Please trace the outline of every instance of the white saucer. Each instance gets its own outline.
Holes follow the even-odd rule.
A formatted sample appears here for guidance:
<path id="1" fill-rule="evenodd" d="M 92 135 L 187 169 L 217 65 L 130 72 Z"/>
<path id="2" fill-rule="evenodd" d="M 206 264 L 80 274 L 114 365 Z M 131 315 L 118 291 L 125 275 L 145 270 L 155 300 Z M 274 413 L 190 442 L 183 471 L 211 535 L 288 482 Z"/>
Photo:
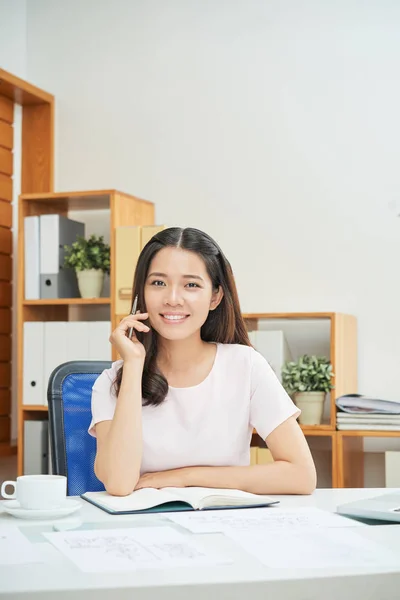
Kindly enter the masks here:
<path id="1" fill-rule="evenodd" d="M 55 519 L 67 516 L 77 511 L 81 507 L 81 503 L 79 501 L 71 499 L 66 499 L 65 504 L 60 507 L 49 509 L 27 509 L 21 508 L 17 500 L 7 500 L 0 503 L 1 508 L 3 508 L 5 512 L 15 517 L 23 519 Z"/>

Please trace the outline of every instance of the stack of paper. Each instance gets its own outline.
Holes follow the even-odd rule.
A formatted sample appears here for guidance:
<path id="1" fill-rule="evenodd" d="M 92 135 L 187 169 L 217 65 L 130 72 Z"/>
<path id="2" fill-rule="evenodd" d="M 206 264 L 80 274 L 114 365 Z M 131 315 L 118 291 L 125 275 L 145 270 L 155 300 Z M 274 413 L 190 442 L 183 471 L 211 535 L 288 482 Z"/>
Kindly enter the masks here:
<path id="1" fill-rule="evenodd" d="M 386 431 L 391 430 L 395 431 L 400 430 L 400 402 L 385 400 L 364 396 L 357 394 L 349 394 L 337 398 L 336 403 L 341 412 L 337 412 L 337 428 L 340 430 L 375 430 Z"/>
<path id="2" fill-rule="evenodd" d="M 337 426 L 338 430 L 363 430 L 396 431 L 400 430 L 400 415 L 380 414 L 358 414 L 340 413 L 337 413 Z"/>

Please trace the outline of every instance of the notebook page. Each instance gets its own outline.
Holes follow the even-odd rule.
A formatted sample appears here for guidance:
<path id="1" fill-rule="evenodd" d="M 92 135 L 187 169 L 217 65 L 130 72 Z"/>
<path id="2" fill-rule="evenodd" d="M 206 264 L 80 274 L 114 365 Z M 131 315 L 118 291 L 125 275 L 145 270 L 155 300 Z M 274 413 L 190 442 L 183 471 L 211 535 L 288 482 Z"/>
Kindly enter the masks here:
<path id="1" fill-rule="evenodd" d="M 169 493 L 164 489 L 160 490 L 153 488 L 145 488 L 134 491 L 130 495 L 120 497 L 111 495 L 106 492 L 88 492 L 83 495 L 106 508 L 117 511 L 124 511 L 143 510 L 154 507 L 167 502 L 172 502 L 180 499 L 177 495 Z"/>
<path id="2" fill-rule="evenodd" d="M 189 487 L 187 488 L 163 488 L 164 491 L 189 502 L 193 507 L 198 508 L 202 505 L 204 506 L 213 505 L 211 497 L 215 496 L 222 499 L 226 499 L 226 506 L 233 504 L 238 505 L 243 505 L 260 504 L 266 502 L 275 502 L 271 497 L 254 494 L 235 489 L 206 488 L 202 487 Z M 219 502 L 218 505 L 223 505 L 225 502 Z"/>

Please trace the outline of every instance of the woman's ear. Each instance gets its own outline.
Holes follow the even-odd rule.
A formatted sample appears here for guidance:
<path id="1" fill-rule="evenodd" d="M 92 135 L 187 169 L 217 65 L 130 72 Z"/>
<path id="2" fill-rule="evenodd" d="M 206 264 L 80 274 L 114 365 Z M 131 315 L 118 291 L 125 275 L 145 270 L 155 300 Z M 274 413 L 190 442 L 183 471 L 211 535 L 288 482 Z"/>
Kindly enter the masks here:
<path id="1" fill-rule="evenodd" d="M 219 286 L 217 290 L 214 291 L 211 299 L 210 306 L 210 310 L 215 310 L 221 302 L 224 295 L 223 291 L 221 286 Z"/>

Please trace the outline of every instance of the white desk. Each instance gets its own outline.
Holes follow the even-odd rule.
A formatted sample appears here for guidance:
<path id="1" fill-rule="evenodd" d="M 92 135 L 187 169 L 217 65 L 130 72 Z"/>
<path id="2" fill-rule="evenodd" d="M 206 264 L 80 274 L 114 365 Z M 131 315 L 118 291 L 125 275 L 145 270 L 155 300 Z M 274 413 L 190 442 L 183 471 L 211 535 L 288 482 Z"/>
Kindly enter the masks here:
<path id="1" fill-rule="evenodd" d="M 381 569 L 349 568 L 326 571 L 311 568 L 292 571 L 268 568 L 238 548 L 221 534 L 196 535 L 214 548 L 225 550 L 233 560 L 233 564 L 203 568 L 136 571 L 112 574 L 84 574 L 42 537 L 41 532 L 53 531 L 53 523 L 49 521 L 31 521 L 17 520 L 1 511 L 0 518 L 0 528 L 9 523 L 17 524 L 22 532 L 38 546 L 38 550 L 46 559 L 47 563 L 10 566 L 0 566 L 0 598 L 31 600 L 37 599 L 78 600 L 128 599 L 143 600 L 211 600 L 215 599 L 222 600 L 267 600 L 299 600 L 303 599 L 344 600 L 368 599 L 379 600 L 400 598 L 400 525 L 383 525 L 358 528 L 357 532 L 369 539 L 377 541 L 394 551 L 399 557 L 398 568 Z M 302 497 L 280 496 L 282 507 L 314 506 L 320 508 L 335 511 L 337 505 L 349 501 L 389 492 L 385 489 L 335 490 L 318 490 L 311 496 Z M 64 522 L 80 519 L 84 523 L 97 523 L 100 529 L 106 523 L 126 523 L 130 525 L 153 526 L 157 524 L 171 524 L 165 514 L 148 515 L 112 516 L 83 501 L 79 517 L 68 517 Z"/>

